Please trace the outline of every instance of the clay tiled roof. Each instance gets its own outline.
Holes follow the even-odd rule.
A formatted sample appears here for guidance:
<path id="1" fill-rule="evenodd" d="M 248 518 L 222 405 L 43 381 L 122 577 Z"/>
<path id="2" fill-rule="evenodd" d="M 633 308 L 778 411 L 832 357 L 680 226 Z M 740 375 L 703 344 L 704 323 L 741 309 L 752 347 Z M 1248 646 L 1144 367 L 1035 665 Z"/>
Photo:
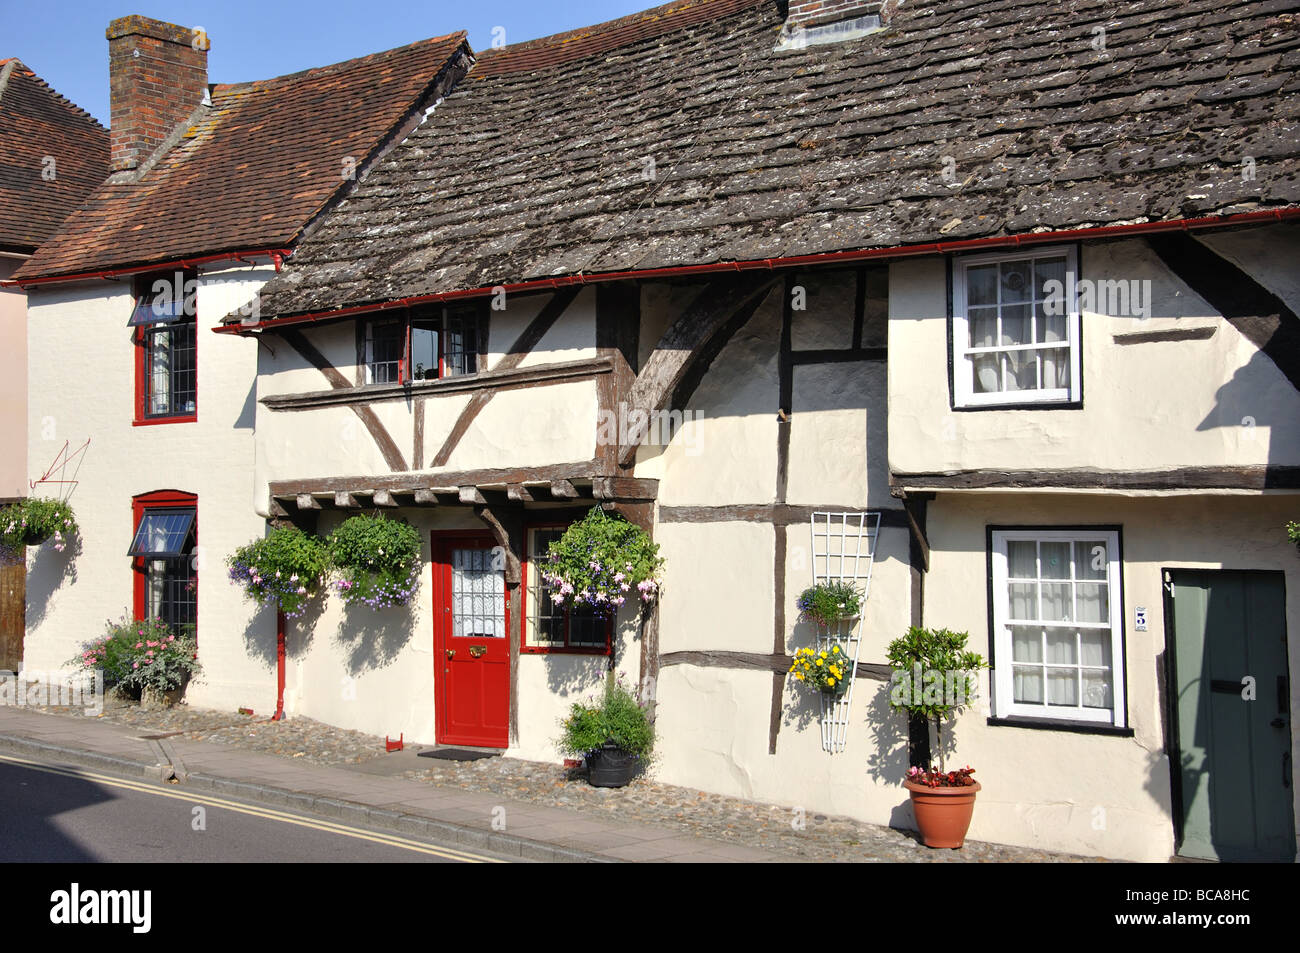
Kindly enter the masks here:
<path id="1" fill-rule="evenodd" d="M 17 279 L 86 273 L 225 252 L 290 247 L 306 224 L 344 187 L 349 157 L 358 171 L 383 139 L 398 129 L 446 69 L 460 68 L 458 50 L 469 51 L 462 32 L 330 66 L 259 82 L 213 86 L 210 106 L 138 181 L 113 181 L 104 185 L 72 216 L 67 227 L 19 270 Z"/>
<path id="2" fill-rule="evenodd" d="M 109 134 L 95 119 L 57 93 L 16 58 L 0 60 L 0 248 L 30 252 L 53 235 L 67 214 L 109 175 Z"/>
<path id="3" fill-rule="evenodd" d="M 906 0 L 885 31 L 846 42 L 775 53 L 782 16 L 776 3 L 759 0 L 686 0 L 609 24 L 486 53 L 426 125 L 387 158 L 299 249 L 289 267 L 263 289 L 263 317 L 312 312 L 564 275 L 727 262 L 1248 211 L 1300 202 L 1300 3 L 1271 0 L 1130 0 Z M 1242 176 L 1244 158 L 1253 158 L 1255 178 Z"/>

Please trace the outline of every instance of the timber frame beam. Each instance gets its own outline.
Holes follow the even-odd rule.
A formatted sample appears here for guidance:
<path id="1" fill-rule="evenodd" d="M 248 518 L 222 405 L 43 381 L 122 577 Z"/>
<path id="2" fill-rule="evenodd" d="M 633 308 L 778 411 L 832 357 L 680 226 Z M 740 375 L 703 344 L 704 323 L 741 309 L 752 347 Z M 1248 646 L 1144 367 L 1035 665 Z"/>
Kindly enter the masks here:
<path id="1" fill-rule="evenodd" d="M 667 409 L 674 400 L 682 406 L 690 394 L 684 393 L 683 386 L 696 383 L 728 338 L 750 318 L 778 281 L 776 277 L 756 282 L 751 275 L 720 278 L 710 282 L 678 319 L 663 335 L 632 384 L 628 398 L 629 420 L 643 420 L 647 426 L 651 414 Z M 628 444 L 619 448 L 618 463 L 620 467 L 631 467 L 645 432 L 629 433 Z"/>

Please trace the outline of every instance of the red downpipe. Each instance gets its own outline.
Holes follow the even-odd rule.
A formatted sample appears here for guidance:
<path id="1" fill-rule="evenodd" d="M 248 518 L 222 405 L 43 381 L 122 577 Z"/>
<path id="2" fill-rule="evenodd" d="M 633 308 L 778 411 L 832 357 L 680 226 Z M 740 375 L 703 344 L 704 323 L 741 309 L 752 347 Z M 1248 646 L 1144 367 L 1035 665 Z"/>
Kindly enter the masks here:
<path id="1" fill-rule="evenodd" d="M 41 284 L 98 278 L 111 279 L 144 273 L 179 269 L 184 270 L 197 265 L 227 260 L 250 264 L 249 259 L 257 257 L 269 257 L 274 264 L 276 271 L 280 271 L 284 260 L 291 254 L 291 249 L 264 249 L 260 250 L 234 252 L 186 258 L 170 262 L 124 268 L 63 275 L 37 277 L 28 279 L 0 281 L 0 287 L 20 286 L 25 287 Z"/>
<path id="2" fill-rule="evenodd" d="M 277 610 L 276 617 L 276 629 L 277 643 L 276 647 L 277 661 L 277 696 L 276 709 L 271 719 L 273 721 L 284 720 L 284 699 L 286 662 L 285 639 L 285 617 L 282 610 Z"/>
<path id="3" fill-rule="evenodd" d="M 1169 231 L 1185 231 L 1271 221 L 1279 222 L 1300 217 L 1300 208 L 1290 208 L 1189 219 L 1066 230 L 872 249 L 822 253 L 802 256 L 592 274 L 580 274 L 472 289 L 407 297 L 376 304 L 352 306 L 335 310 L 268 319 L 251 325 L 239 324 L 222 325 L 211 329 L 217 333 L 240 333 L 411 307 L 420 304 L 489 296 L 499 287 L 507 294 L 615 281 L 782 268 L 950 253 L 980 248 L 1030 245 L 1120 235 L 1148 234 Z"/>

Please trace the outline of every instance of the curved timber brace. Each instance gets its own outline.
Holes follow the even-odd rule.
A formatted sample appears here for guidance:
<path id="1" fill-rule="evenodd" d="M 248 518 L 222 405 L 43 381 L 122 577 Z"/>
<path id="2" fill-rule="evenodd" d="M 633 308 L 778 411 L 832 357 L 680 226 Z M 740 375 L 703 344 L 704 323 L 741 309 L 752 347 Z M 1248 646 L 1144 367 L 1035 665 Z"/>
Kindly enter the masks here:
<path id="1" fill-rule="evenodd" d="M 618 464 L 625 468 L 633 463 L 639 446 L 646 435 L 652 414 L 666 410 L 673 401 L 684 403 L 727 340 L 749 320 L 778 280 L 774 277 L 756 282 L 752 276 L 739 275 L 711 281 L 672 326 L 663 335 L 633 383 L 630 398 L 628 443 L 620 448 Z"/>

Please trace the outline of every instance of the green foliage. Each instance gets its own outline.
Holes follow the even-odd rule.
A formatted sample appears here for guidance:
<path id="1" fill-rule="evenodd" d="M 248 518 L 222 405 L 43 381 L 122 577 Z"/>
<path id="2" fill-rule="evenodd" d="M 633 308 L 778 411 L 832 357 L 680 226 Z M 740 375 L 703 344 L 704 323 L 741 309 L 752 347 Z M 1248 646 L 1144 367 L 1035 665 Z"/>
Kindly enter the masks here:
<path id="1" fill-rule="evenodd" d="M 988 666 L 980 654 L 966 650 L 969 633 L 955 633 L 949 630 L 911 627 L 905 635 L 892 641 L 887 648 L 886 658 L 893 670 L 890 685 L 890 703 L 892 707 L 916 715 L 923 715 L 934 723 L 939 744 L 940 768 L 944 767 L 943 721 L 957 713 L 976 697 L 978 686 L 978 670 Z"/>
<path id="2" fill-rule="evenodd" d="M 659 575 L 663 563 L 658 547 L 645 531 L 616 514 L 608 514 L 599 506 L 592 508 L 584 519 L 570 526 L 561 539 L 550 544 L 548 565 L 542 575 L 544 580 L 555 589 L 554 599 L 558 602 L 592 607 L 598 615 L 606 617 L 617 612 L 634 587 L 644 604 L 656 598 L 660 582 Z"/>
<path id="3" fill-rule="evenodd" d="M 640 702 L 633 693 L 610 673 L 606 680 L 602 695 L 598 701 L 572 704 L 570 716 L 562 721 L 562 734 L 557 744 L 560 750 L 569 755 L 584 755 L 599 748 L 608 741 L 641 758 L 646 758 L 652 753 L 654 742 L 654 729 L 649 716 L 649 706 Z"/>
<path id="4" fill-rule="evenodd" d="M 306 604 L 319 589 L 330 567 L 329 552 L 323 540 L 290 526 L 273 529 L 266 537 L 239 548 L 227 561 L 231 580 L 243 586 L 247 596 L 259 604 L 278 604 L 288 618 L 303 614 Z"/>
<path id="5" fill-rule="evenodd" d="M 848 583 L 840 582 L 818 584 L 804 590 L 797 599 L 797 606 L 805 617 L 820 624 L 828 626 L 859 615 L 861 610 L 861 590 Z"/>
<path id="6" fill-rule="evenodd" d="M 905 635 L 892 641 L 887 648 L 886 658 L 893 669 L 890 698 L 892 707 L 936 719 L 947 718 L 959 711 L 976 696 L 978 685 L 977 671 L 988 666 L 980 654 L 965 650 L 969 633 L 955 633 L 945 629 L 925 629 L 912 626 Z M 916 677 L 918 665 L 921 678 Z"/>
<path id="7" fill-rule="evenodd" d="M 164 692 L 179 687 L 200 670 L 192 626 L 186 626 L 179 635 L 166 623 L 160 620 L 134 620 L 126 614 L 120 622 L 108 622 L 105 636 L 87 646 L 72 662 L 86 670 L 103 669 L 105 685 L 115 685 L 131 690 L 152 689 Z"/>
<path id="8" fill-rule="evenodd" d="M 1298 550 L 1300 550 L 1300 522 L 1293 521 L 1286 524 L 1286 531 L 1291 542 L 1296 545 Z"/>
<path id="9" fill-rule="evenodd" d="M 66 546 L 66 538 L 76 533 L 78 528 L 72 508 L 66 501 L 31 497 L 0 508 L 0 543 L 11 550 L 26 545 L 39 545 L 52 537 L 55 541 L 55 548 L 61 552 Z"/>
<path id="10" fill-rule="evenodd" d="M 335 588 L 348 603 L 363 603 L 373 609 L 407 604 L 417 588 L 421 565 L 421 544 L 419 532 L 406 522 L 377 515 L 355 515 L 340 525 L 327 539 L 331 560 L 341 576 L 335 583 Z"/>

